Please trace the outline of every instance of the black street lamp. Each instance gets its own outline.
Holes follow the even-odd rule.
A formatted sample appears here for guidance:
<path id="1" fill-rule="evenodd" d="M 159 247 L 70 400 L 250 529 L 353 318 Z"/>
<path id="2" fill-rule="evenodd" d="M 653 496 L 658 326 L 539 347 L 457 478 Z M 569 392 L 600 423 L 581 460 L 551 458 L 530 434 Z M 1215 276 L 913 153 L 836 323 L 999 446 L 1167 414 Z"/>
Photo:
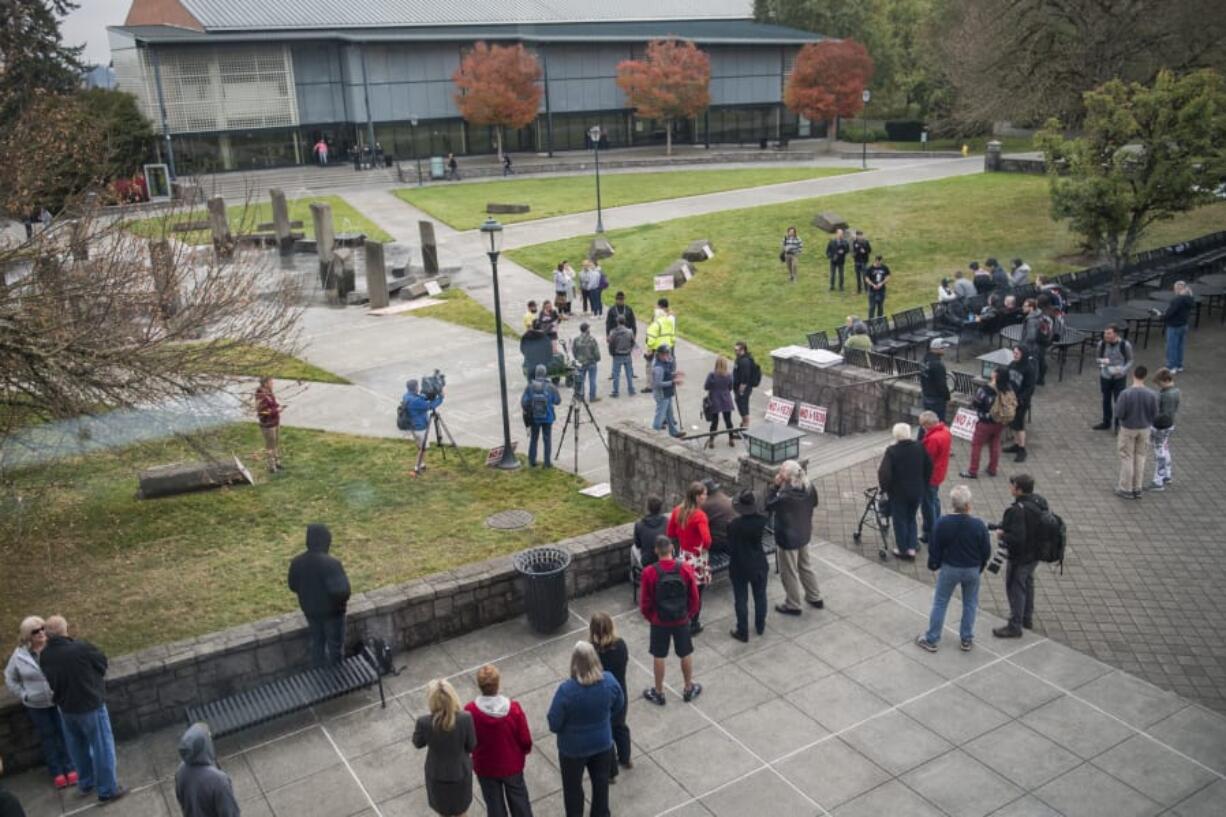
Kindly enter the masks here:
<path id="1" fill-rule="evenodd" d="M 487 242 L 487 252 L 492 268 L 493 289 L 497 347 L 503 432 L 503 450 L 501 459 L 497 464 L 498 469 L 511 470 L 519 468 L 519 463 L 515 456 L 511 445 L 503 333 L 503 323 L 501 315 L 501 304 L 499 287 L 498 264 L 502 241 L 502 225 L 493 218 L 487 218 L 480 229 Z"/>
<path id="2" fill-rule="evenodd" d="M 602 132 L 600 125 L 594 125 L 589 130 L 588 135 L 594 149 L 597 216 L 597 223 L 595 232 L 601 235 L 604 231 L 602 219 L 601 194 L 600 189 L 599 154 L 599 145 Z"/>

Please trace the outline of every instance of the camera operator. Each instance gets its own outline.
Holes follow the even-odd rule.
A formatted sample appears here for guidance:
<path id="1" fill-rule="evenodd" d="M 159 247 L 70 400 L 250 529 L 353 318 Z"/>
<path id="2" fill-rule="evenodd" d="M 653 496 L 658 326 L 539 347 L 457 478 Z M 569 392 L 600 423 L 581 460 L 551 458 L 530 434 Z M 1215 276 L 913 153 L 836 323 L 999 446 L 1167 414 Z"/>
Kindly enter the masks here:
<path id="1" fill-rule="evenodd" d="M 1024 629 L 1033 628 L 1034 574 L 1039 558 L 1039 533 L 1041 529 L 1041 514 L 1049 508 L 1046 499 L 1034 492 L 1034 478 L 1025 474 L 1010 476 L 1010 489 L 1015 502 L 1005 510 L 999 529 L 994 532 L 1007 548 L 1008 556 L 1005 572 L 1005 588 L 1009 603 L 1010 613 L 1008 625 L 991 631 L 996 638 L 1021 638 Z"/>
<path id="2" fill-rule="evenodd" d="M 406 385 L 407 390 L 402 399 L 402 404 L 409 417 L 410 425 L 409 430 L 419 450 L 426 448 L 428 442 L 429 422 L 430 413 L 441 405 L 444 399 L 444 390 L 440 387 L 437 393 L 430 399 L 420 394 L 419 381 L 411 378 Z"/>
<path id="3" fill-rule="evenodd" d="M 544 365 L 536 365 L 535 378 L 524 390 L 521 401 L 525 425 L 530 427 L 529 463 L 530 467 L 536 467 L 538 443 L 543 437 L 544 451 L 544 468 L 551 468 L 551 436 L 552 426 L 556 419 L 554 407 L 561 404 L 561 396 L 556 387 L 548 381 L 548 368 Z"/>

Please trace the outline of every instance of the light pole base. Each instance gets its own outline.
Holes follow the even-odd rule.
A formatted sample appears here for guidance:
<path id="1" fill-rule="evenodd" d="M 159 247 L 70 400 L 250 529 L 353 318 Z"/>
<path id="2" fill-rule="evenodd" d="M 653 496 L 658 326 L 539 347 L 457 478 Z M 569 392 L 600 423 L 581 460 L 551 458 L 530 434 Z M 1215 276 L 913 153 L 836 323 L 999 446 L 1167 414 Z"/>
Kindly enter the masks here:
<path id="1" fill-rule="evenodd" d="M 521 464 L 515 456 L 513 450 L 506 446 L 501 460 L 494 466 L 500 470 L 515 470 L 521 467 Z"/>

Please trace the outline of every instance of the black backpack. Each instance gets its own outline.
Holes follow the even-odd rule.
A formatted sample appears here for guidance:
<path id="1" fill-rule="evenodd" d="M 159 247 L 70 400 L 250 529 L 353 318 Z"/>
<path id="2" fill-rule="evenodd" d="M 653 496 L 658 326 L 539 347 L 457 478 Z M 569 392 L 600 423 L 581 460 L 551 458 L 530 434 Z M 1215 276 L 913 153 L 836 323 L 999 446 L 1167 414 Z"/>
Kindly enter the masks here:
<path id="1" fill-rule="evenodd" d="M 411 420 L 407 405 L 403 400 L 398 406 L 397 410 L 396 423 L 398 429 L 403 431 L 411 429 Z"/>
<path id="2" fill-rule="evenodd" d="M 675 622 L 688 619 L 689 592 L 681 571 L 681 563 L 676 561 L 671 570 L 663 570 L 657 562 L 656 568 L 658 576 L 655 592 L 655 609 L 660 620 L 666 622 Z"/>
<path id="3" fill-rule="evenodd" d="M 756 361 L 751 358 L 750 361 L 750 370 L 749 385 L 754 388 L 756 388 L 760 385 L 762 377 L 762 372 L 761 368 Z"/>
<path id="4" fill-rule="evenodd" d="M 358 647 L 358 654 L 362 654 L 381 675 L 398 675 L 400 670 L 394 667 L 392 650 L 389 643 L 381 638 L 375 637 L 360 643 Z"/>
<path id="5" fill-rule="evenodd" d="M 1048 563 L 1058 563 L 1062 575 L 1067 541 L 1067 530 L 1064 520 L 1057 514 L 1049 509 L 1043 509 L 1033 506 L 1034 516 L 1037 521 L 1037 528 L 1034 539 L 1039 560 Z"/>
<path id="6" fill-rule="evenodd" d="M 548 420 L 548 415 L 550 398 L 547 387 L 538 383 L 533 385 L 532 392 L 529 402 L 530 404 L 530 416 L 533 422 L 539 424 L 545 424 Z"/>

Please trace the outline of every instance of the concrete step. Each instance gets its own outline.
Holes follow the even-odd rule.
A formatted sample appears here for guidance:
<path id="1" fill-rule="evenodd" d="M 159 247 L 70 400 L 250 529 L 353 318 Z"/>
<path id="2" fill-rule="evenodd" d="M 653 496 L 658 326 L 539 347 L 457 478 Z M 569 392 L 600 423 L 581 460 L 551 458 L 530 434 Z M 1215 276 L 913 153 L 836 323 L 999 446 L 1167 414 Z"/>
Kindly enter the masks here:
<path id="1" fill-rule="evenodd" d="M 865 461 L 878 459 L 889 445 L 894 441 L 890 429 L 839 437 L 832 434 L 809 434 L 802 443 L 801 458 L 809 460 L 807 472 L 811 480 L 832 474 Z M 803 442 L 811 442 L 807 447 Z"/>

